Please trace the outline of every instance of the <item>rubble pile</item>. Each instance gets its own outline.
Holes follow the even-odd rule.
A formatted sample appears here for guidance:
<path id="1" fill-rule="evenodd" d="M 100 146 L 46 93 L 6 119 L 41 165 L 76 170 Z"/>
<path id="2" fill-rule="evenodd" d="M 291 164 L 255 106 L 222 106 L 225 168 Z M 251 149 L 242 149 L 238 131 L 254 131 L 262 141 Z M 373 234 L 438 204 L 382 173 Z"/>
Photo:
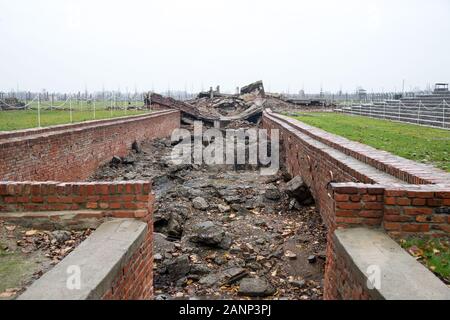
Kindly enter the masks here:
<path id="1" fill-rule="evenodd" d="M 211 117 L 215 117 L 219 118 L 223 116 L 237 116 L 253 105 L 253 102 L 246 102 L 239 97 L 224 97 L 212 98 L 214 99 L 204 97 L 189 101 L 188 102 L 194 106 L 199 110 L 200 114 L 206 116 Z"/>
<path id="2" fill-rule="evenodd" d="M 27 107 L 25 107 L 25 103 L 21 102 L 16 98 L 6 98 L 5 100 L 1 100 L 0 98 L 0 111 L 3 110 L 23 110 Z"/>
<path id="3" fill-rule="evenodd" d="M 291 177 L 283 171 L 274 176 L 262 176 L 257 168 L 249 166 L 240 167 L 174 164 L 170 156 L 174 143 L 166 139 L 143 143 L 126 158 L 117 158 L 99 170 L 92 180 L 152 180 L 156 199 L 154 214 L 154 282 L 156 299 L 192 299 L 205 298 L 242 299 L 255 298 L 278 299 L 321 299 L 323 292 L 323 271 L 325 263 L 326 231 L 309 192 L 299 177 Z"/>
<path id="4" fill-rule="evenodd" d="M 262 80 L 242 88 L 239 94 L 232 95 L 220 93 L 219 86 L 215 91 L 211 88 L 209 92 L 201 92 L 195 99 L 184 102 L 156 94 L 152 94 L 145 100 L 155 106 L 176 109 L 182 111 L 182 122 L 189 124 L 196 120 L 203 121 L 210 124 L 217 122 L 226 125 L 234 121 L 250 121 L 256 124 L 261 117 L 264 108 L 265 98 L 264 86 Z"/>

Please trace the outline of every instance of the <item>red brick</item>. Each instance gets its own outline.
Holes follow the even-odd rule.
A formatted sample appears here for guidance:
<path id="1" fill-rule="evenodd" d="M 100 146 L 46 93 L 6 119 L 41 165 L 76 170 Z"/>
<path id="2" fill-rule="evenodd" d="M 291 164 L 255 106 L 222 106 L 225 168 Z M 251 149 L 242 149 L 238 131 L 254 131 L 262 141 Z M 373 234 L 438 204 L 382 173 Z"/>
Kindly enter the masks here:
<path id="1" fill-rule="evenodd" d="M 31 198 L 31 202 L 36 203 L 42 203 L 44 202 L 44 198 L 42 197 L 36 196 L 32 196 Z"/>
<path id="2" fill-rule="evenodd" d="M 341 224 L 341 223 L 346 224 L 361 224 L 362 219 L 361 218 L 347 217 L 336 217 L 336 223 Z"/>
<path id="3" fill-rule="evenodd" d="M 434 225 L 433 228 L 439 230 L 446 232 L 446 233 L 450 233 L 450 225 L 448 224 L 441 224 L 439 225 Z"/>
<path id="4" fill-rule="evenodd" d="M 136 205 L 138 204 L 134 203 L 126 202 L 127 203 L 123 203 L 122 206 L 125 209 L 132 209 L 130 210 L 141 209 Z"/>
<path id="5" fill-rule="evenodd" d="M 371 218 L 381 218 L 383 215 L 383 211 L 371 210 L 362 210 L 364 211 L 360 211 L 359 214 L 360 217 Z"/>
<path id="6" fill-rule="evenodd" d="M 136 198 L 137 202 L 138 201 L 148 202 L 150 198 L 150 196 L 148 195 L 137 195 Z"/>
<path id="7" fill-rule="evenodd" d="M 136 210 L 134 214 L 134 217 L 137 218 L 142 218 L 148 215 L 148 211 L 144 210 Z"/>
<path id="8" fill-rule="evenodd" d="M 89 209 L 96 209 L 98 208 L 98 204 L 95 202 L 89 202 L 86 204 L 86 208 Z"/>
<path id="9" fill-rule="evenodd" d="M 118 218 L 134 218 L 134 211 L 112 211 L 111 214 L 113 217 Z"/>
<path id="10" fill-rule="evenodd" d="M 401 223 L 397 223 L 387 222 L 385 221 L 383 224 L 384 228 L 388 231 L 396 231 L 401 229 Z"/>
<path id="11" fill-rule="evenodd" d="M 431 217 L 431 221 L 437 223 L 446 223 L 447 221 L 447 217 L 443 215 L 434 215 Z M 450 216 L 449 217 L 450 219 Z"/>
<path id="12" fill-rule="evenodd" d="M 341 203 L 339 202 L 335 204 L 338 209 L 351 210 L 355 210 L 360 209 L 362 208 L 361 203 L 347 203 L 343 202 Z"/>
<path id="13" fill-rule="evenodd" d="M 362 198 L 363 201 L 368 202 L 373 202 L 377 201 L 377 196 L 375 195 L 364 195 Z"/>
<path id="14" fill-rule="evenodd" d="M 434 197 L 434 193 L 433 192 L 429 192 L 413 191 L 408 191 L 407 193 L 408 197 L 413 198 L 432 198 Z"/>
<path id="15" fill-rule="evenodd" d="M 401 231 L 408 232 L 427 232 L 430 230 L 430 226 L 427 224 L 405 224 L 401 226 Z"/>
<path id="16" fill-rule="evenodd" d="M 427 199 L 427 204 L 428 206 L 437 207 L 441 206 L 443 201 L 441 200 L 443 199 Z"/>
<path id="17" fill-rule="evenodd" d="M 30 200 L 31 199 L 27 196 L 19 196 L 21 197 L 17 197 L 16 200 L 19 203 L 28 203 Z"/>
<path id="18" fill-rule="evenodd" d="M 406 195 L 406 191 L 402 190 L 386 190 L 385 192 L 385 196 L 390 197 L 401 197 Z"/>
<path id="19" fill-rule="evenodd" d="M 335 194 L 334 197 L 335 201 L 340 202 L 345 202 L 349 201 L 349 195 L 345 194 Z"/>
<path id="20" fill-rule="evenodd" d="M 99 202 L 99 207 L 102 209 L 108 209 L 109 207 L 109 203 L 101 202 L 100 204 Z"/>
<path id="21" fill-rule="evenodd" d="M 111 203 L 109 205 L 110 210 L 111 209 L 120 209 L 121 207 L 121 203 L 115 202 Z"/>
<path id="22" fill-rule="evenodd" d="M 404 210 L 405 214 L 410 215 L 430 215 L 434 212 L 433 211 L 431 208 L 421 208 L 417 207 L 419 208 L 405 208 Z"/>
<path id="23" fill-rule="evenodd" d="M 4 197 L 3 201 L 6 203 L 16 203 L 17 199 L 16 197 Z"/>
<path id="24" fill-rule="evenodd" d="M 398 215 L 386 215 L 386 213 L 383 217 L 384 220 L 388 222 L 409 222 L 414 221 L 414 218 L 410 216 Z"/>
<path id="25" fill-rule="evenodd" d="M 450 199 L 450 191 L 448 192 L 436 192 L 435 195 L 437 198 Z"/>
<path id="26" fill-rule="evenodd" d="M 385 188 L 368 188 L 368 193 L 371 195 L 383 195 L 385 190 L 383 189 Z"/>
<path id="27" fill-rule="evenodd" d="M 336 212 L 336 216 L 339 217 L 357 217 L 358 215 L 356 210 L 356 212 L 351 210 L 337 210 Z"/>
<path id="28" fill-rule="evenodd" d="M 412 201 L 412 205 L 418 206 L 422 206 L 425 205 L 427 200 L 422 198 L 414 198 Z"/>
<path id="29" fill-rule="evenodd" d="M 416 222 L 424 223 L 427 222 L 431 222 L 432 220 L 432 216 L 428 215 L 418 215 L 420 216 L 416 216 Z"/>
<path id="30" fill-rule="evenodd" d="M 341 194 L 358 194 L 359 190 L 357 187 L 338 187 L 338 192 Z"/>
<path id="31" fill-rule="evenodd" d="M 402 213 L 402 210 L 400 208 L 394 207 L 386 207 L 384 210 L 385 214 L 388 215 L 398 215 Z"/>
<path id="32" fill-rule="evenodd" d="M 408 198 L 397 198 L 396 201 L 397 204 L 402 206 L 406 206 L 411 205 L 411 200 Z"/>
<path id="33" fill-rule="evenodd" d="M 364 204 L 364 208 L 370 210 L 380 210 L 384 209 L 384 204 L 375 202 L 369 202 Z"/>
<path id="34" fill-rule="evenodd" d="M 86 186 L 86 191 L 88 196 L 89 195 L 94 196 L 95 194 L 95 186 L 92 184 L 90 184 Z"/>

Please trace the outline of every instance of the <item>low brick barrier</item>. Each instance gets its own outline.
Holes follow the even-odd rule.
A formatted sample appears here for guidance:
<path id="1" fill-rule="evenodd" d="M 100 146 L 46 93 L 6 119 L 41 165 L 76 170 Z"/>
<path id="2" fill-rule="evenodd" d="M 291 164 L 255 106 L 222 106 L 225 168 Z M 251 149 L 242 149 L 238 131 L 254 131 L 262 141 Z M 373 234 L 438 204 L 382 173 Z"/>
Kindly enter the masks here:
<path id="1" fill-rule="evenodd" d="M 14 213 L 33 212 L 33 217 L 47 217 L 47 212 L 58 211 L 56 212 L 94 210 L 107 217 L 126 218 L 147 218 L 151 212 L 154 197 L 151 193 L 150 182 L 140 181 L 135 181 L 131 182 L 99 182 L 87 183 L 29 182 L 0 182 L 0 213 L 3 213 L 1 218 L 8 218 L 7 213 Z M 38 212 L 44 212 L 40 216 Z"/>
<path id="2" fill-rule="evenodd" d="M 385 233 L 380 230 L 361 228 L 352 228 L 348 229 L 337 229 L 333 234 L 327 264 L 325 299 L 379 300 L 450 300 L 450 289 L 424 266 L 404 250 Z"/>
<path id="3" fill-rule="evenodd" d="M 438 185 L 369 185 L 354 183 L 337 183 L 331 185 L 335 202 L 336 225 L 342 227 L 348 227 L 359 225 L 383 227 L 392 237 L 406 236 L 410 233 L 417 233 L 435 236 L 448 236 L 450 232 L 450 186 Z"/>
<path id="4" fill-rule="evenodd" d="M 265 110 L 261 126 L 269 130 L 276 129 L 280 130 L 281 154 L 288 171 L 293 176 L 300 175 L 311 190 L 321 215 L 328 229 L 328 241 L 325 292 L 325 297 L 346 299 L 359 298 L 368 298 L 364 294 L 335 296 L 326 292 L 337 285 L 331 274 L 348 272 L 344 264 L 332 264 L 332 256 L 336 254 L 333 234 L 336 229 L 363 227 L 382 229 L 393 237 L 417 235 L 427 235 L 441 237 L 448 237 L 450 233 L 450 174 L 441 170 L 398 157 L 386 152 L 334 135 L 291 118 Z M 337 257 L 338 262 L 343 257 Z"/>
<path id="5" fill-rule="evenodd" d="M 143 222 L 146 228 L 136 249 L 126 253 L 127 259 L 120 258 L 121 267 L 108 272 L 108 286 L 95 290 L 96 295 L 85 294 L 84 299 L 147 299 L 152 297 L 153 269 L 153 251 L 152 247 L 153 231 L 153 222 L 152 218 L 154 198 L 150 182 L 140 181 L 128 182 L 63 183 L 51 182 L 6 182 L 0 183 L 0 219 L 20 224 L 51 228 L 57 226 L 69 229 L 73 227 L 86 226 L 86 220 L 89 220 L 89 225 L 99 225 L 113 219 L 134 219 Z M 46 276 L 32 296 L 38 298 L 36 291 L 41 294 L 49 284 L 45 282 Z M 45 295 L 41 299 L 60 299 L 55 295 L 51 296 Z M 88 269 L 93 267 L 87 262 L 83 265 Z M 72 294 L 68 293 L 67 299 L 75 298 Z M 61 289 L 62 283 L 57 287 L 55 291 Z M 76 258 L 72 263 L 77 263 Z"/>
<path id="6" fill-rule="evenodd" d="M 22 298 L 36 299 L 150 299 L 153 293 L 153 252 L 152 248 L 153 230 L 152 214 L 154 198 L 151 189 L 151 183 L 147 181 L 115 182 L 69 182 L 86 180 L 98 167 L 109 161 L 114 156 L 125 156 L 130 152 L 133 142 L 168 137 L 180 124 L 180 112 L 171 110 L 124 118 L 103 120 L 44 128 L 0 133 L 0 219 L 31 227 L 48 229 L 63 228 L 68 230 L 80 228 L 98 228 L 93 239 L 81 244 L 75 251 L 33 285 L 33 289 Z M 82 291 L 68 293 L 64 286 L 65 264 L 82 264 L 89 281 Z M 136 232 L 121 240 L 122 232 L 116 233 L 105 239 L 100 236 L 104 230 L 113 227 L 119 231 L 130 218 L 135 222 Z M 94 241 L 98 235 L 101 241 Z M 97 268 L 100 262 L 104 268 Z"/>
<path id="7" fill-rule="evenodd" d="M 146 223 L 135 220 L 125 219 L 114 219 L 101 225 L 92 235 L 57 265 L 35 282 L 20 296 L 19 300 L 132 300 L 151 299 L 153 292 L 151 235 L 152 231 Z M 74 277 L 79 277 L 75 282 Z"/>
<path id="8" fill-rule="evenodd" d="M 109 161 L 114 155 L 123 156 L 128 154 L 134 141 L 140 141 L 170 136 L 173 130 L 180 127 L 180 111 L 160 111 L 145 115 L 106 120 L 92 121 L 80 124 L 58 126 L 50 128 L 26 130 L 0 134 L 0 180 L 7 181 L 23 181 L 27 180 L 40 181 L 81 181 L 87 179 L 101 165 Z"/>

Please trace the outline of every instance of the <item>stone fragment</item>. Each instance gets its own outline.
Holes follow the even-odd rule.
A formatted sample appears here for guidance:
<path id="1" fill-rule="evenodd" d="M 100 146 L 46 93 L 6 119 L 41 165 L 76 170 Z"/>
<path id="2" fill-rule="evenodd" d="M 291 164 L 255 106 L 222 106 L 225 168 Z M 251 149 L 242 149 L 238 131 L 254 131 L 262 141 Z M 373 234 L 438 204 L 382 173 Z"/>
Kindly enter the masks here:
<path id="1" fill-rule="evenodd" d="M 291 251 L 287 250 L 285 253 L 285 257 L 287 257 L 289 259 L 293 260 L 297 259 L 297 255 Z"/>
<path id="2" fill-rule="evenodd" d="M 265 297 L 273 295 L 276 291 L 274 287 L 265 279 L 259 278 L 245 278 L 241 280 L 238 293 L 240 295 L 252 297 Z"/>
<path id="3" fill-rule="evenodd" d="M 285 188 L 285 192 L 291 197 L 295 198 L 299 203 L 304 204 L 309 204 L 313 203 L 312 195 L 311 194 L 309 189 L 303 180 L 300 176 L 296 176 L 286 184 Z M 295 203 L 294 206 L 292 207 L 295 207 Z"/>
<path id="4" fill-rule="evenodd" d="M 54 239 L 59 243 L 63 243 L 71 239 L 71 233 L 68 231 L 60 230 L 56 230 L 51 233 L 53 238 Z"/>
<path id="5" fill-rule="evenodd" d="M 195 208 L 199 210 L 203 210 L 204 211 L 208 209 L 209 208 L 209 204 L 208 203 L 204 198 L 200 197 L 196 197 L 192 202 L 194 207 Z"/>
<path id="6" fill-rule="evenodd" d="M 207 221 L 198 224 L 194 226 L 193 230 L 194 234 L 189 238 L 192 242 L 212 247 L 218 247 L 226 250 L 230 248 L 232 241 L 231 237 L 226 234 L 225 230 L 221 227 L 215 224 L 211 221 Z"/>
<path id="7" fill-rule="evenodd" d="M 308 260 L 308 262 L 312 264 L 315 263 L 316 263 L 317 259 L 318 258 L 314 255 L 310 255 L 307 260 Z"/>
<path id="8" fill-rule="evenodd" d="M 267 199 L 276 201 L 280 199 L 281 198 L 281 194 L 279 190 L 276 186 L 272 185 L 265 191 L 265 196 Z"/>
<path id="9" fill-rule="evenodd" d="M 188 256 L 187 255 L 183 255 L 178 257 L 167 263 L 166 268 L 167 266 L 167 273 L 169 277 L 172 281 L 176 281 L 186 276 L 190 271 L 191 266 L 190 265 L 190 261 Z"/>
<path id="10" fill-rule="evenodd" d="M 132 150 L 133 150 L 137 153 L 141 153 L 142 151 L 142 149 L 140 145 L 137 141 L 134 141 L 132 145 Z"/>
<path id="11" fill-rule="evenodd" d="M 221 213 L 225 213 L 230 211 L 231 209 L 231 207 L 227 205 L 224 205 L 220 204 L 219 203 L 218 208 Z"/>

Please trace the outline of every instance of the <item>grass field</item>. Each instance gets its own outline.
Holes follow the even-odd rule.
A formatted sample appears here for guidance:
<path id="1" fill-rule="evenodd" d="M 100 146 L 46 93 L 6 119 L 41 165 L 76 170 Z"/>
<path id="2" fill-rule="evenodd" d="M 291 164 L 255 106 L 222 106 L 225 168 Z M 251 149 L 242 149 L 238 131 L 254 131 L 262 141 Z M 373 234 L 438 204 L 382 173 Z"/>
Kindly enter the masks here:
<path id="1" fill-rule="evenodd" d="M 307 114 L 300 114 L 294 118 L 332 133 L 342 136 L 351 140 L 360 142 L 371 146 L 375 148 L 387 151 L 402 157 L 420 162 L 431 164 L 435 166 L 450 172 L 450 131 L 446 130 L 401 123 L 358 116 L 354 116 L 332 113 L 309 113 Z"/>
<path id="2" fill-rule="evenodd" d="M 413 256 L 441 278 L 445 283 L 450 284 L 450 242 L 445 239 L 432 239 L 412 238 L 407 239 L 402 239 L 400 243 L 404 249 L 408 251 Z"/>
<path id="3" fill-rule="evenodd" d="M 38 115 L 37 104 L 33 103 L 30 110 L 14 111 L 0 111 L 0 131 L 7 131 L 39 127 L 38 126 Z M 54 125 L 70 123 L 71 121 L 70 110 L 59 110 L 55 109 L 51 110 L 47 110 L 50 105 L 42 105 L 40 113 L 41 127 L 45 127 Z M 105 109 L 111 104 L 108 102 L 96 102 L 95 119 L 103 119 L 142 114 L 149 111 L 129 110 L 124 109 L 125 104 L 119 105 L 117 110 L 110 111 Z M 72 123 L 94 120 L 94 109 L 92 105 L 72 103 Z M 69 109 L 69 105 L 67 103 L 64 107 Z M 58 106 L 63 102 L 57 102 Z"/>

